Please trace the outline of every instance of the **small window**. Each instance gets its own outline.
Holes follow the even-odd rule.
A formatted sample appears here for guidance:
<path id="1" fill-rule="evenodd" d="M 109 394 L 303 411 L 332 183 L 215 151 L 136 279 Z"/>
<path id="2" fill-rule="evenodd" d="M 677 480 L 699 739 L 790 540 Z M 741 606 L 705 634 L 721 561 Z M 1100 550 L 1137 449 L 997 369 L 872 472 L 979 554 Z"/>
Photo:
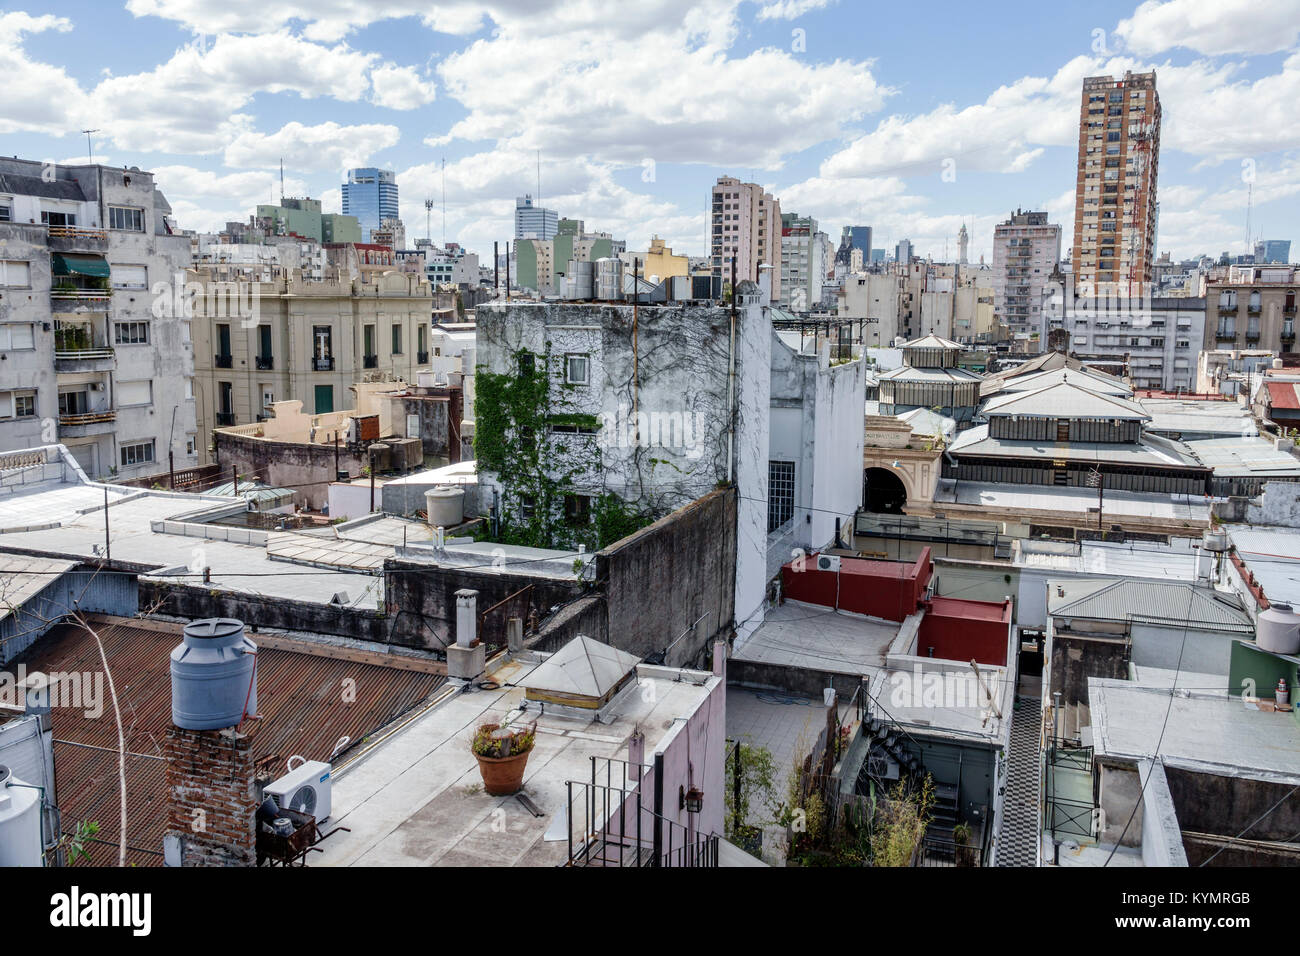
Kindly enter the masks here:
<path id="1" fill-rule="evenodd" d="M 9 197 L 0 198 L 0 221 L 7 222 L 12 220 L 12 199 Z"/>
<path id="2" fill-rule="evenodd" d="M 403 355 L 403 330 L 401 324 L 393 324 L 391 332 L 392 355 Z"/>
<path id="3" fill-rule="evenodd" d="M 149 322 L 119 322 L 114 324 L 114 345 L 130 345 L 149 344 Z"/>
<path id="4" fill-rule="evenodd" d="M 12 324 L 0 325 L 0 351 L 21 350 L 30 350 L 35 348 L 34 331 L 34 325 L 29 323 Z"/>
<path id="5" fill-rule="evenodd" d="M 134 289 L 143 290 L 147 288 L 147 267 L 142 265 L 127 265 L 113 264 L 111 270 L 111 285 L 117 289 Z"/>
<path id="6" fill-rule="evenodd" d="M 138 232 L 144 232 L 144 215 L 142 209 L 129 207 L 112 206 L 108 208 L 109 218 L 109 225 L 111 229 Z"/>
<path id="7" fill-rule="evenodd" d="M 566 356 L 565 381 L 569 384 L 580 384 L 584 385 L 589 383 L 589 359 L 587 355 L 571 354 Z"/>
<path id="8" fill-rule="evenodd" d="M 133 406 L 142 406 L 152 404 L 152 380 L 142 380 L 141 381 L 121 382 L 117 384 L 117 404 L 122 407 Z"/>
<path id="9" fill-rule="evenodd" d="M 35 390 L 23 390 L 25 391 L 0 392 L 0 420 L 6 420 L 12 418 L 34 417 L 36 413 L 35 402 Z"/>
<path id="10" fill-rule="evenodd" d="M 0 261 L 0 286 L 20 288 L 30 287 L 30 270 L 29 263 L 25 261 Z"/>
<path id="11" fill-rule="evenodd" d="M 518 357 L 519 374 L 524 377 L 531 376 L 535 371 L 536 366 L 534 354 L 523 351 Z M 441 348 L 435 348 L 434 355 L 441 355 Z"/>
<path id="12" fill-rule="evenodd" d="M 564 515 L 567 522 L 574 525 L 585 525 L 590 523 L 591 517 L 591 496 L 575 494 L 565 494 L 564 499 Z"/>
<path id="13" fill-rule="evenodd" d="M 130 467 L 154 462 L 154 440 L 123 445 L 120 450 L 122 467 Z"/>

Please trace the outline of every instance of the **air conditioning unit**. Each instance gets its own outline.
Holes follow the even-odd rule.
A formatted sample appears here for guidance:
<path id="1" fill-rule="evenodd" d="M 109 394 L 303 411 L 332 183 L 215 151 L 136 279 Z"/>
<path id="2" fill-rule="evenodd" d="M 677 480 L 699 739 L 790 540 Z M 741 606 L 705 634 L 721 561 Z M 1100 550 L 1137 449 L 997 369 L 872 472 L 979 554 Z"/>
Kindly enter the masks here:
<path id="1" fill-rule="evenodd" d="M 817 559 L 817 569 L 820 571 L 826 571 L 839 572 L 841 568 L 841 557 L 838 555 L 819 555 Z"/>
<path id="2" fill-rule="evenodd" d="M 288 759 L 289 772 L 264 788 L 264 795 L 274 798 L 278 807 L 293 810 L 314 816 L 318 824 L 330 816 L 331 808 L 331 764 L 318 761 L 309 761 L 297 754 Z"/>

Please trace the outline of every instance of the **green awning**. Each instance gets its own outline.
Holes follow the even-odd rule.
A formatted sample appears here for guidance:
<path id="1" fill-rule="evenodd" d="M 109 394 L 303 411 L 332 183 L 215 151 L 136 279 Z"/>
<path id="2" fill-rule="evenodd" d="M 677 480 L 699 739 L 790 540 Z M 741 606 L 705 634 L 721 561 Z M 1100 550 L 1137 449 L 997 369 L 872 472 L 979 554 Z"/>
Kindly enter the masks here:
<path id="1" fill-rule="evenodd" d="M 110 278 L 110 267 L 106 260 L 101 256 L 82 254 L 60 253 L 51 253 L 52 267 L 54 275 L 79 275 L 91 277 Z"/>

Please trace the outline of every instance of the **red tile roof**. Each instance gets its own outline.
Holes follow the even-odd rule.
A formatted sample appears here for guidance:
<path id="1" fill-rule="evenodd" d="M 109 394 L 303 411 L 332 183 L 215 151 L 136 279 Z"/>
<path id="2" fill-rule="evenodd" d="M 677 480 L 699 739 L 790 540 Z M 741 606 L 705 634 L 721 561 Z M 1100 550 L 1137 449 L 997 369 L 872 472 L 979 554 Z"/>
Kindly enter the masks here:
<path id="1" fill-rule="evenodd" d="M 278 755 L 277 774 L 293 753 L 327 761 L 340 737 L 348 736 L 352 746 L 431 696 L 447 679 L 439 674 L 265 646 L 258 647 L 258 721 L 246 720 L 241 729 L 253 738 L 254 759 Z M 169 654 L 180 641 L 181 626 L 106 618 L 100 632 L 119 696 L 127 745 L 128 865 L 161 865 L 167 800 L 162 753 L 167 729 L 171 726 Z M 72 832 L 80 821 L 97 821 L 100 842 L 89 849 L 93 865 L 116 865 L 119 828 L 119 797 L 117 781 L 117 730 L 105 682 L 103 714 L 94 720 L 75 708 L 56 708 L 53 717 L 56 788 L 64 832 Z M 22 657 L 28 671 L 102 673 L 96 642 L 79 625 L 64 624 L 51 630 Z M 346 679 L 354 680 L 351 702 L 344 693 Z M 331 656 L 348 653 L 331 646 Z"/>

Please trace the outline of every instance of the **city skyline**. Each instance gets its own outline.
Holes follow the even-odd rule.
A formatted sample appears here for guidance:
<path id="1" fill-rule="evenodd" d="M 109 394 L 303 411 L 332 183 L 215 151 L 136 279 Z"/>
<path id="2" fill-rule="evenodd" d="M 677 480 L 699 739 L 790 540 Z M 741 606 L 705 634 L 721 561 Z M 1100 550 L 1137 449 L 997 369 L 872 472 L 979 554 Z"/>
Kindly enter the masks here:
<path id="1" fill-rule="evenodd" d="M 583 11 L 543 5 L 521 15 L 494 4 L 457 3 L 427 15 L 415 5 L 321 14 L 289 5 L 273 12 L 236 0 L 214 17 L 181 0 L 134 0 L 122 7 L 62 2 L 4 14 L 0 69 L 14 93 L 0 115 L 11 153 L 59 162 L 83 162 L 90 127 L 96 161 L 154 169 L 182 228 L 210 230 L 279 195 L 279 158 L 284 157 L 287 194 L 320 196 L 326 211 L 340 211 L 339 174 L 358 165 L 393 169 L 402 188 L 402 219 L 418 223 L 424 198 L 441 199 L 441 157 L 446 156 L 448 237 L 479 251 L 510 235 L 515 197 L 536 190 L 540 150 L 541 204 L 627 236 L 631 248 L 644 247 L 654 233 L 688 254 L 706 255 L 708 191 L 719 174 L 759 183 L 787 208 L 816 218 L 832 237 L 846 224 L 871 224 L 881 249 L 908 237 L 918 255 L 954 259 L 961 225 L 970 231 L 970 260 L 992 262 L 993 227 L 1017 207 L 1043 209 L 1071 236 L 1078 95 L 1083 76 L 1156 69 L 1165 113 L 1157 254 L 1247 253 L 1245 176 L 1251 175 L 1251 239 L 1293 239 L 1288 200 L 1300 192 L 1299 133 L 1283 118 L 1300 80 L 1295 3 L 1259 9 L 1184 0 L 1051 11 L 1011 4 L 1000 19 L 955 7 L 946 34 L 928 36 L 836 2 L 653 4 L 637 17 L 590 27 Z M 1014 24 L 1009 37 L 1035 38 L 1008 56 L 990 56 L 1004 23 Z M 500 63 L 516 63 L 531 80 L 520 87 L 503 87 Z M 131 38 L 106 54 L 103 36 Z M 572 103 L 564 116 L 537 104 Z M 727 109 L 706 111 L 703 103 L 721 97 Z"/>

